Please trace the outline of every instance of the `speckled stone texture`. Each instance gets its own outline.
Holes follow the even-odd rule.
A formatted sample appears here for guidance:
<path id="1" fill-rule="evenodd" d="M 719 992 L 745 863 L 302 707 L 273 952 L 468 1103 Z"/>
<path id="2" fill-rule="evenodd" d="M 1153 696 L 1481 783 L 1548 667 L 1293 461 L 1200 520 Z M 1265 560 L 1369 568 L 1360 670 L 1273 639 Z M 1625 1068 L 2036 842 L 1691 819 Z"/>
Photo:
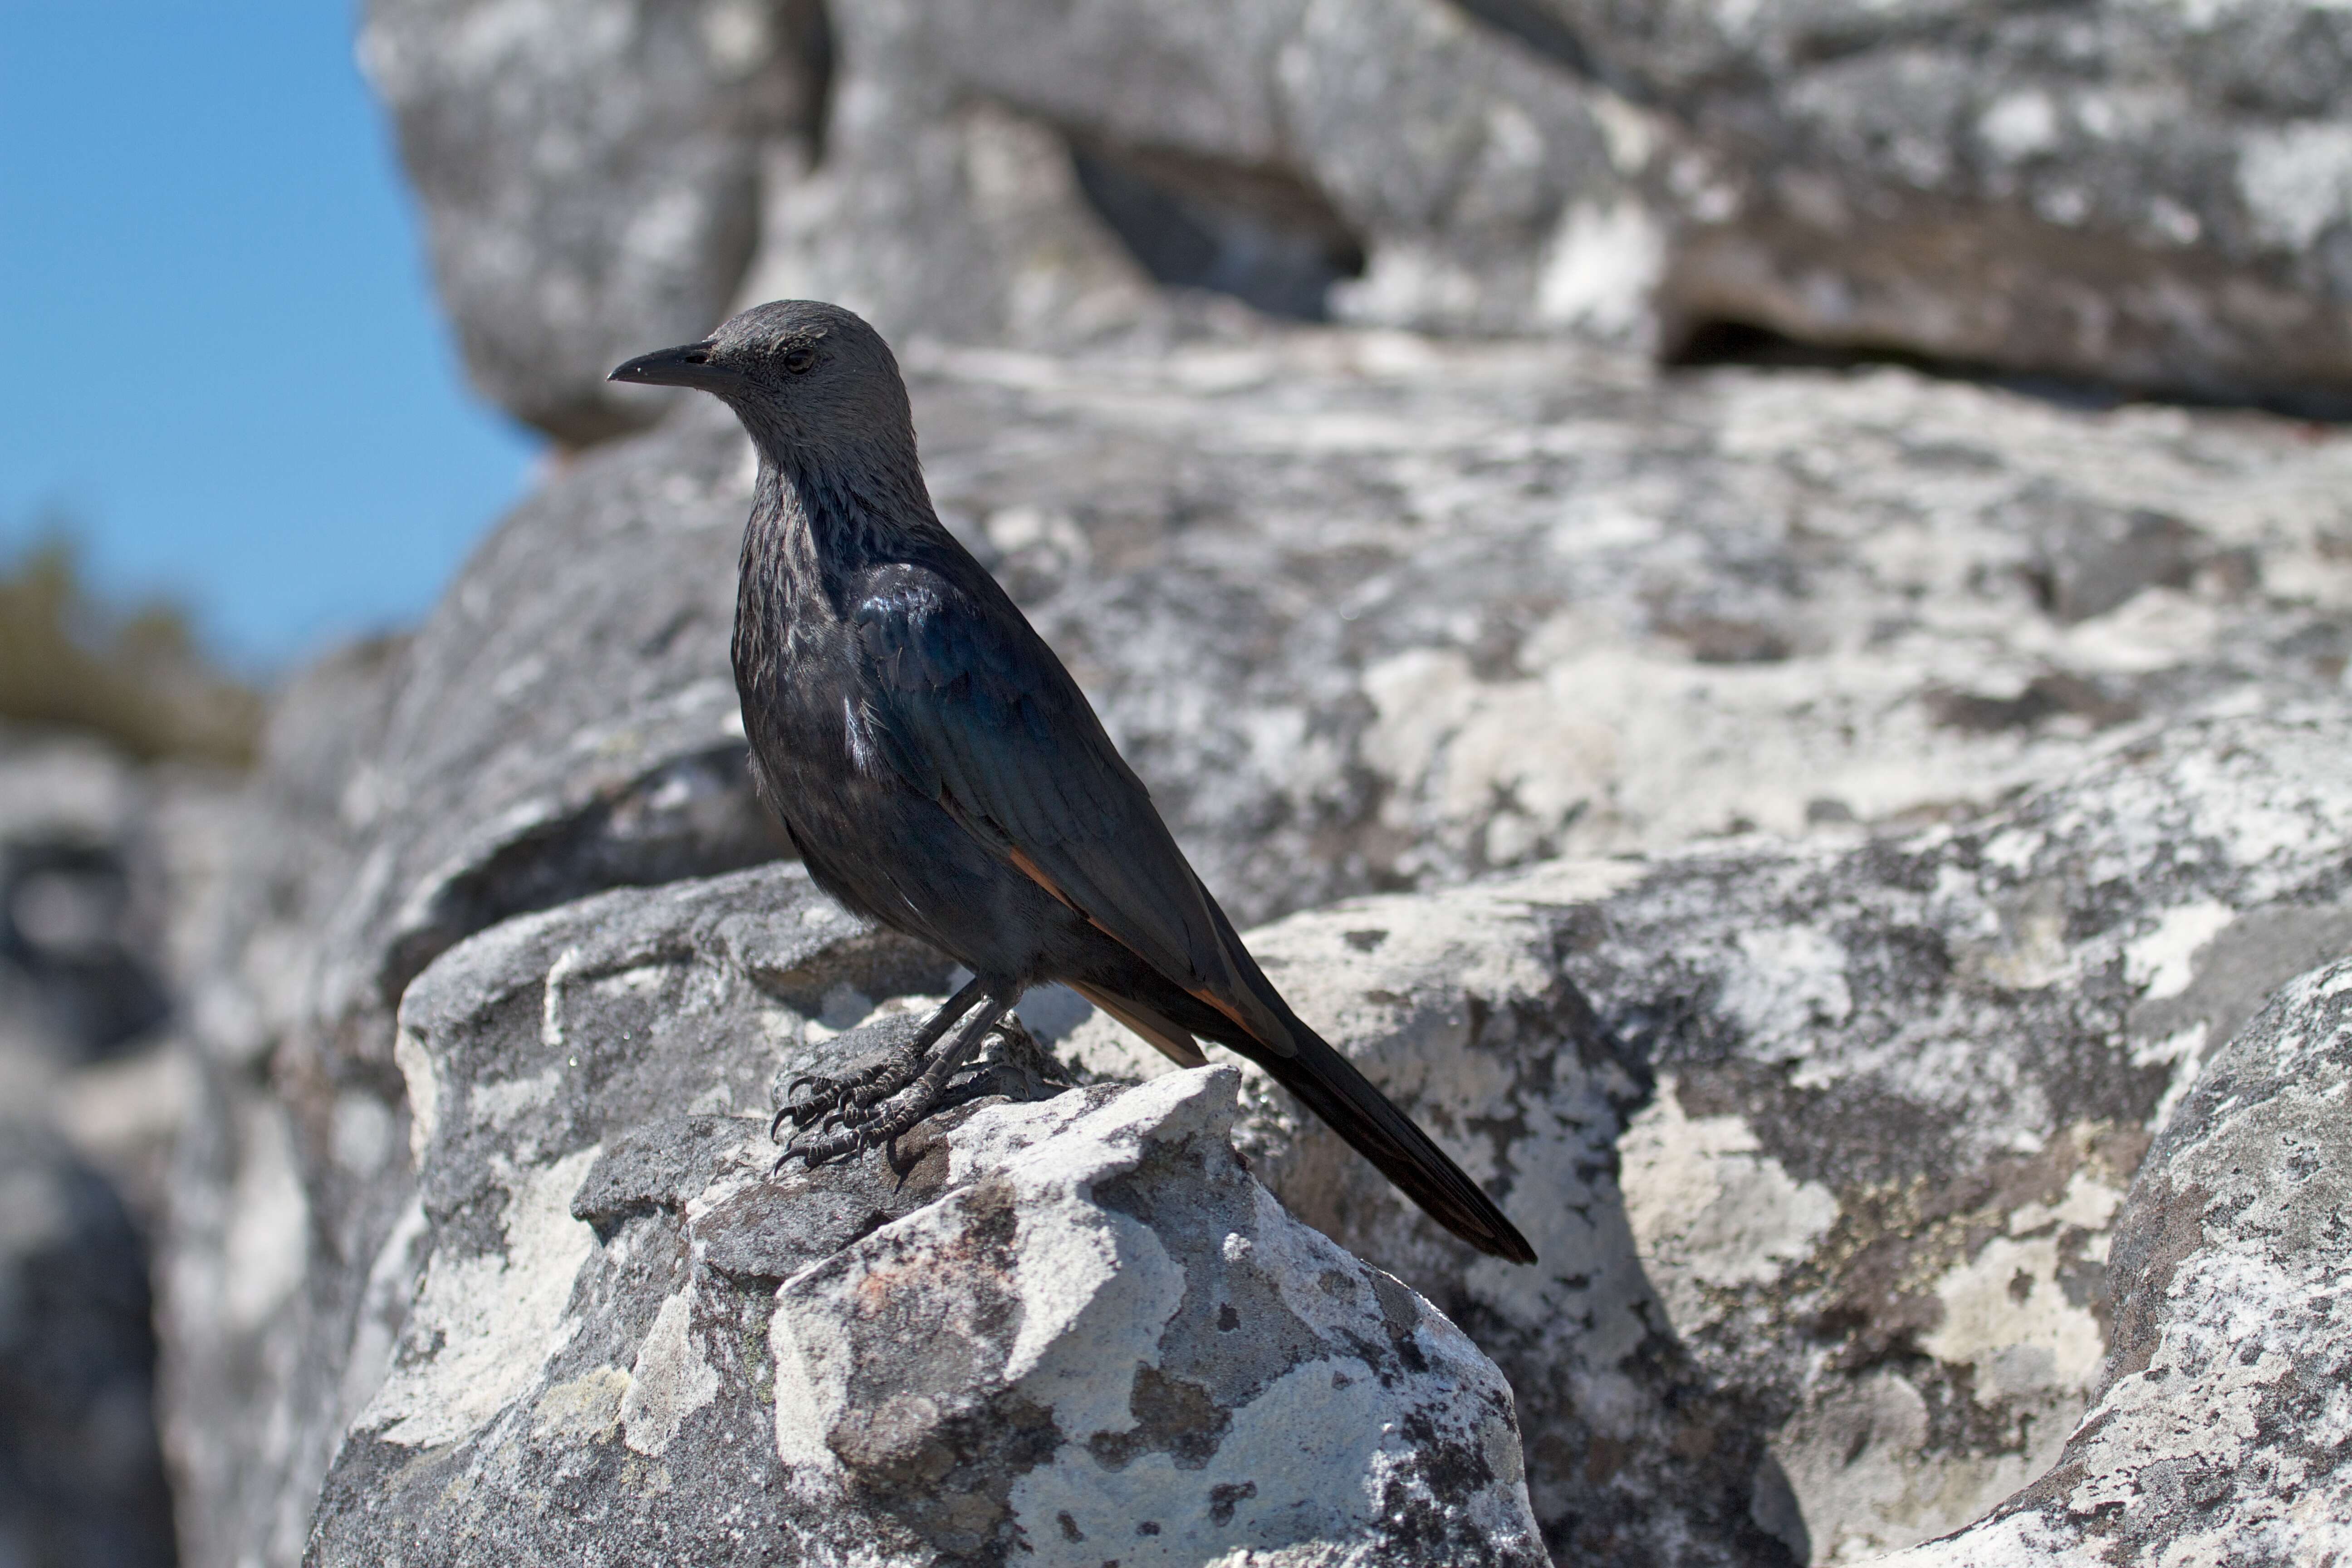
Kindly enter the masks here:
<path id="1" fill-rule="evenodd" d="M 2115 1341 L 2098 1396 L 2053 1469 L 1983 1521 L 1950 1538 L 1889 1559 L 1889 1568 L 2001 1568 L 2114 1562 L 2323 1563 L 2340 1557 L 2352 1539 L 2352 1350 L 2347 1346 L 2343 1281 L 2352 1266 L 2352 1125 L 2344 1114 L 2352 1086 L 2352 965 L 2340 961 L 2295 980 L 2207 1065 L 2145 1159 L 2116 1225 L 2108 1277 Z"/>
<path id="2" fill-rule="evenodd" d="M 1719 318 L 1771 327 L 1810 342 L 1864 344 L 2132 385 L 2347 407 L 2352 394 L 2346 303 L 2352 283 L 2351 22 L 2332 5 L 2284 0 L 2206 5 L 2108 3 L 2055 7 L 1792 0 L 1729 7 L 1696 0 L 1516 0 L 1510 10 L 1544 16 L 1581 47 L 1586 67 L 1677 130 L 1666 160 L 1667 209 L 1680 220 L 1658 296 L 1663 312 L 1685 324 Z"/>
<path id="3" fill-rule="evenodd" d="M 1256 342 L 1069 356 L 919 348 L 908 353 L 924 453 L 943 510 L 1066 656 L 1211 886 L 1245 925 L 1379 890 L 1438 889 L 1570 858 L 1648 854 L 1667 864 L 1717 838 L 1757 852 L 1764 883 L 1696 881 L 1692 902 L 1746 909 L 1792 866 L 1871 888 L 1872 844 L 1970 824 L 2088 770 L 2119 782 L 2199 745 L 2262 761 L 2287 741 L 2233 739 L 2253 711 L 2339 707 L 2352 603 L 2352 442 L 2284 420 L 2159 409 L 2087 413 L 1902 373 L 1657 372 L 1601 351 L 1308 329 Z M 612 888 L 718 875 L 778 853 L 745 789 L 723 652 L 750 464 L 723 409 L 688 404 L 662 428 L 568 465 L 488 540 L 415 637 L 320 668 L 283 700 L 222 895 L 193 916 L 190 1026 L 205 1089 L 183 1154 L 165 1318 L 172 1418 L 205 1563 L 294 1560 L 331 1456 L 407 1322 L 406 1275 L 376 1271 L 410 1199 L 410 1100 L 393 1013 L 414 977 L 457 943 Z M 2063 1313 L 1990 1404 L 1947 1401 L 1984 1349 L 1934 1336 L 1945 1250 L 1887 1265 L 1909 1304 L 1884 1323 L 1851 1305 L 1673 1318 L 1809 1250 L 1815 1218 L 1883 1237 L 1919 1219 L 1907 1188 L 1865 1201 L 1769 1143 L 1782 1106 L 1656 1045 L 1687 1026 L 1730 1052 L 1748 1017 L 1698 1011 L 1681 989 L 1734 971 L 1674 969 L 1688 930 L 1666 919 L 1615 947 L 1663 966 L 1621 986 L 1538 942 L 1533 979 L 1481 1015 L 1496 1031 L 1543 995 L 1542 1061 L 1581 1028 L 1556 980 L 1581 987 L 1607 1034 L 1549 1170 L 1574 1193 L 1628 1160 L 1677 1180 L 1653 1216 L 1730 1191 L 1717 1230 L 1759 1205 L 1795 1228 L 1728 1263 L 1657 1216 L 1635 1377 L 1604 1340 L 1580 1361 L 1582 1296 L 1556 1283 L 1490 1319 L 1401 1218 L 1353 1229 L 1349 1167 L 1312 1192 L 1264 1167 L 1286 1204 L 1456 1316 L 1516 1381 L 1544 1528 L 1612 1562 L 1773 1561 L 1790 1540 L 1895 1547 L 1995 1503 L 2062 1441 L 2103 1347 Z M 2175 1063 L 2229 1037 L 2272 985 L 2335 954 L 2352 923 L 2212 893 L 2237 919 L 2213 931 L 2131 850 L 2114 874 L 2095 835 L 1983 934 L 1938 933 L 1864 1015 L 1960 1066 L 2071 1006 L 2087 1040 L 2121 1007 L 2147 1067 L 2097 1066 L 2089 1110 L 2026 1118 L 2042 1164 L 1989 1178 L 2073 1215 L 2126 1183 Z M 1410 931 L 1423 915 L 1342 924 L 1282 976 L 1316 1020 L 1417 1097 L 1431 1068 L 1388 1057 L 1376 993 L 1471 996 L 1517 938 L 1478 925 L 1424 981 L 1340 987 L 1352 931 Z M 2167 917 L 2210 971 L 2135 1003 L 2053 963 L 2079 937 L 2071 877 L 2098 889 L 2097 927 Z M 1982 1169 L 1946 1150 L 1979 1113 L 1973 1101 L 1854 1101 L 1853 1133 L 1915 1152 L 1958 1215 Z M 2053 1296 L 2096 1320 L 2095 1261 L 2060 1230 L 2008 1236 Z M 1738 973 L 1816 975 L 1839 959 L 1764 902 Z M 1937 969 L 1937 943 L 2009 943 L 1986 969 Z M 2104 816 L 2116 840 L 2175 787 Z M 1481 1115 L 1444 1133 L 1475 1169 Z M 1800 1371 L 1827 1343 L 1858 1371 Z M 1942 1217 L 1943 1247 L 1980 1222 Z"/>
<path id="4" fill-rule="evenodd" d="M 823 109 L 825 37 L 822 5 L 802 0 L 376 0 L 364 7 L 358 58 L 393 116 L 404 163 L 424 207 L 435 279 L 475 384 L 487 396 L 566 445 L 587 445 L 648 425 L 659 405 L 602 377 L 620 358 L 699 334 L 719 317 L 740 279 L 758 229 L 759 165 L 769 148 L 808 147 Z"/>
<path id="5" fill-rule="evenodd" d="M 870 0 L 823 8 L 806 0 L 373 0 L 362 54 L 401 130 L 404 157 L 425 205 L 436 272 L 478 384 L 511 410 L 575 445 L 637 428 L 655 405 L 600 381 L 619 357 L 700 333 L 737 304 L 784 294 L 843 300 L 898 335 L 1041 346 L 1181 327 L 1192 291 L 1213 289 L 1276 313 L 1448 331 L 1553 333 L 1676 351 L 1729 322 L 1824 347 L 1899 351 L 1999 370 L 2304 407 L 2352 407 L 2352 127 L 2346 97 L 2352 23 L 2323 0 L 2028 7 L 1834 0 Z"/>
<path id="6" fill-rule="evenodd" d="M 1305 252 L 1286 311 L 1480 331 L 1581 324 L 1603 335 L 1638 335 L 1659 248 L 1654 222 L 1638 207 L 1589 88 L 1437 0 L 1216 0 L 1178 7 L 1108 3 L 942 5 L 884 0 L 838 10 L 838 75 L 824 156 L 809 171 L 782 164 L 746 293 L 840 299 L 896 334 L 921 331 L 971 342 L 1065 342 L 1156 322 L 1168 310 L 1148 269 L 1167 227 L 1192 223 L 1213 258 L 1174 280 L 1263 299 L 1284 254 Z"/>
<path id="7" fill-rule="evenodd" d="M 765 1112 L 769 1077 L 853 1061 L 919 1019 L 937 961 L 859 925 L 788 867 L 595 898 L 498 927 L 446 953 L 406 994 L 400 1040 L 420 1170 L 418 1198 L 375 1268 L 417 1282 L 405 1331 L 330 1470 L 307 1556 L 315 1564 L 572 1559 L 710 1563 L 1369 1563 L 1454 1561 L 1539 1564 L 1507 1385 L 1468 1340 L 1409 1290 L 1288 1216 L 1228 1144 L 1237 1075 L 1208 1068 L 1129 1089 L 1111 1085 L 1018 1100 L 986 1092 L 879 1157 L 772 1178 Z M 822 1021 L 877 1012 L 844 1035 Z"/>
<path id="8" fill-rule="evenodd" d="M 2352 795 L 2340 763 L 2352 725 L 2337 703 L 2288 716 L 2179 724 L 1967 827 L 1796 849 L 1752 841 L 1643 861 L 1566 862 L 1441 894 L 1348 901 L 1257 931 L 1252 942 L 1278 984 L 1496 1192 L 1543 1258 L 1528 1271 L 1492 1265 L 1433 1230 L 1253 1070 L 1238 1146 L 1300 1216 L 1423 1291 L 1497 1359 L 1517 1393 L 1534 1501 L 1559 1562 L 1628 1563 L 1854 1560 L 1957 1529 L 2020 1491 L 2119 1416 L 2085 1409 L 2149 1342 L 2129 1252 L 2120 1292 L 2107 1273 L 2111 1247 L 2150 1247 L 2158 1221 L 2116 1219 L 2151 1131 L 2268 1093 L 2215 1055 L 2273 989 L 2352 942 Z M 2257 1545 L 2273 1514 L 2307 1519 L 2317 1539 L 2352 1543 L 2335 1502 L 2303 1504 L 2310 1444 L 2284 1420 L 2239 1430 L 2236 1520 L 2213 1538 Z M 2332 1148 L 2333 1090 L 2318 1079 L 2263 1113 L 2282 1151 Z M 1062 1042 L 1068 1058 L 1100 1071 L 1154 1071 L 1150 1057 L 1097 1018 Z M 2159 1375 L 2131 1383 L 2137 1432 L 2204 1420 L 2194 1387 L 2176 1405 Z M 2275 1326 L 2286 1352 L 2332 1365 L 2340 1329 L 2317 1308 Z M 2229 1269 L 2232 1252 L 2172 1226 L 2164 1243 Z"/>

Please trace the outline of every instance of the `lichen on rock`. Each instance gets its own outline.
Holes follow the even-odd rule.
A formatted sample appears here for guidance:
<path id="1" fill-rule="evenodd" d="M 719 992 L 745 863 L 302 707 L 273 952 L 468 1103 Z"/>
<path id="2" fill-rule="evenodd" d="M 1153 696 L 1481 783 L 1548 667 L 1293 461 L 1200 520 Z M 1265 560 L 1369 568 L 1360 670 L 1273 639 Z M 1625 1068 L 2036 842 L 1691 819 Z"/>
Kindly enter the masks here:
<path id="1" fill-rule="evenodd" d="M 1539 1565 L 1510 1391 L 1490 1361 L 1421 1298 L 1296 1220 L 1256 1182 L 1229 1142 L 1238 1079 L 1230 1068 L 1072 1090 L 992 1066 L 961 1104 L 881 1153 L 811 1172 L 773 1173 L 761 1095 L 770 1078 L 850 1061 L 911 1026 L 933 969 L 838 911 L 793 865 L 645 891 L 620 891 L 502 925 L 448 951 L 411 987 L 402 1011 L 404 1063 L 422 1084 L 421 1238 L 398 1236 L 385 1265 L 419 1280 L 399 1347 L 330 1470 L 310 1550 L 318 1563 L 379 1562 L 428 1538 L 453 1564 L 570 1550 L 841 1564 L 877 1561 L 1147 1563 L 1379 1563 L 1456 1558 Z M 870 1016 L 844 1032 L 821 1022 L 826 1000 L 855 995 Z M 537 1498 L 574 1500 L 572 1511 L 548 1515 Z"/>

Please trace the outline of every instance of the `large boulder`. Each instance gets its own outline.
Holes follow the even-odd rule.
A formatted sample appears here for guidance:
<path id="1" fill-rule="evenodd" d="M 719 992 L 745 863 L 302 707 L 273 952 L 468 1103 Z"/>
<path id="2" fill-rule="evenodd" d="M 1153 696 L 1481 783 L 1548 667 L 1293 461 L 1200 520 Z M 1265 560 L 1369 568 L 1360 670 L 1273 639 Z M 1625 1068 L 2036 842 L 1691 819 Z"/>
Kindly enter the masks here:
<path id="1" fill-rule="evenodd" d="M 1236 0 L 1172 8 L 1097 0 L 1079 5 L 928 5 L 893 1 L 840 10 L 835 108 L 821 163 L 772 193 L 750 293 L 840 299 L 891 332 L 1051 343 L 1151 319 L 1147 280 L 1232 293 L 1273 313 L 1319 318 L 1328 313 L 1461 330 L 1581 324 L 1621 336 L 1638 328 L 1655 249 L 1654 224 L 1636 207 L 1589 89 L 1518 46 L 1433 0 L 1377 0 L 1339 7 L 1301 0 Z"/>
<path id="2" fill-rule="evenodd" d="M 172 1505 L 156 1435 L 152 1396 L 155 1351 L 144 1248 L 118 1194 L 56 1132 L 12 1109 L 0 1116 L 0 1560 L 23 1564 L 109 1563 L 129 1568 L 169 1568 L 174 1560 Z"/>
<path id="3" fill-rule="evenodd" d="M 2200 1300 L 2189 1281 L 2291 1256 L 2290 1215 L 2324 1215 L 2332 1188 L 2294 1184 L 2335 1157 L 2333 1080 L 2279 1054 L 2336 1036 L 2270 1023 L 2219 1054 L 2274 987 L 2352 946 L 2352 794 L 2339 764 L 2352 725 L 2338 702 L 2294 714 L 2179 724 L 1968 826 L 1801 848 L 1749 840 L 1643 861 L 1566 862 L 1444 893 L 1346 901 L 1254 933 L 1252 946 L 1304 1016 L 1348 1049 L 1501 1198 L 1542 1257 L 1528 1270 L 1485 1260 L 1435 1229 L 1254 1068 L 1237 1146 L 1298 1215 L 1423 1292 L 1497 1359 L 1517 1393 L 1535 1507 L 1562 1563 L 1742 1563 L 1849 1560 L 1954 1531 L 1999 1505 L 2097 1512 L 2092 1493 L 2163 1514 L 2155 1435 L 2205 1422 L 2210 1375 L 2137 1377 L 2160 1331 L 2179 1320 L 2183 1356 L 2218 1366 L 2191 1325 L 2238 1309 Z M 2279 1511 L 2340 1494 L 2342 1457 L 2285 1418 L 2258 1426 L 2248 1405 L 2227 1455 L 2233 1510 L 2210 1538 L 2252 1547 Z M 2341 1325 L 2300 1306 L 2270 1331 L 2282 1359 L 2243 1398 L 2289 1400 L 2344 1355 Z M 1067 1058 L 1100 1072 L 1155 1072 L 1158 1061 L 1098 1018 L 1062 1042 Z M 2183 1149 L 2182 1115 L 2245 1129 L 2194 1133 L 2199 1155 L 2162 1153 L 2125 1219 L 2116 1214 L 2155 1130 Z M 2182 1541 L 2210 1527 L 2173 1517 L 2132 1524 L 2133 1540 Z M 2195 1176 L 2261 1138 L 2272 1152 L 2224 1182 Z M 2238 1219 L 2230 1194 L 2274 1190 L 2279 1219 Z M 2314 1502 L 2310 1526 L 2352 1531 L 2335 1501 Z M 2080 1483 L 2078 1452 L 2102 1455 L 2105 1492 Z M 2294 1279 L 2342 1265 L 2322 1247 Z"/>
<path id="4" fill-rule="evenodd" d="M 166 1565 L 174 1561 L 173 1510 L 157 1432 L 147 1228 L 158 1223 L 172 1134 L 186 1106 L 184 1068 L 158 1034 L 168 1016 L 163 932 L 167 870 L 178 871 L 179 837 L 163 825 L 172 788 L 95 741 L 0 730 L 0 1562 L 37 1564 L 94 1562 Z"/>
<path id="5" fill-rule="evenodd" d="M 1245 924 L 1379 889 L 1436 888 L 1559 857 L 1664 852 L 1751 828 L 1841 851 L 1857 837 L 1969 818 L 2183 723 L 2295 701 L 2335 701 L 2351 643 L 2346 442 L 2303 426 L 2158 409 L 2088 413 L 1896 372 L 1659 375 L 1627 356 L 1539 346 L 1306 330 L 1256 342 L 1065 357 L 929 349 L 908 354 L 928 471 L 946 514 L 1066 656 L 1211 886 Z M 395 1057 L 394 1009 L 418 973 L 478 932 L 614 888 L 719 875 L 782 851 L 749 795 L 725 651 L 750 453 L 725 411 L 701 399 L 656 431 L 567 464 L 483 546 L 415 637 L 320 670 L 280 705 L 228 891 L 214 902 L 190 1011 L 207 1088 L 184 1156 L 169 1290 L 174 1447 L 207 1542 L 274 1542 L 272 1561 L 297 1553 L 321 1477 L 368 1384 L 345 1373 L 404 1331 L 401 1275 L 371 1277 L 410 1200 L 408 1087 Z M 1746 1531 L 1748 1468 L 1726 1459 L 1712 1517 Z M 1576 1496 L 1539 1474 L 1537 1506 L 1556 1531 Z M 1366 1254 L 1456 1307 L 1412 1260 L 1363 1244 Z"/>
<path id="6" fill-rule="evenodd" d="M 1658 296 L 1669 336 L 1719 320 L 1764 326 L 1809 342 L 1900 349 L 1959 362 L 2198 395 L 2345 409 L 2352 391 L 2352 24 L 2333 5 L 2290 0 L 2215 6 L 1982 7 L 1927 0 L 1891 6 L 1790 0 L 1733 8 L 1694 0 L 1517 0 L 1577 39 L 1591 68 L 1681 129 L 1698 200 L 1675 204 L 1678 226 Z"/>
<path id="7" fill-rule="evenodd" d="M 1278 342 L 1076 360 L 950 350 L 917 355 L 916 407 L 929 479 L 940 502 L 1076 671 L 1210 885 L 1245 922 L 1360 891 L 1432 884 L 1553 857 L 1661 849 L 1754 827 L 1786 836 L 1966 816 L 2021 785 L 2074 771 L 2106 742 L 2215 707 L 2321 697 L 2338 689 L 2352 586 L 2336 540 L 2352 532 L 2352 444 L 2300 426 L 2148 408 L 2090 413 L 1908 374 L 1727 372 L 1661 379 L 1627 358 L 1541 346 L 1304 331 Z"/>
<path id="8" fill-rule="evenodd" d="M 620 357 L 698 334 L 746 297 L 806 294 L 849 302 L 892 333 L 1045 345 L 1184 325 L 1183 295 L 1212 289 L 1270 312 L 1454 331 L 1564 332 L 1675 353 L 1717 353 L 1759 328 L 1816 344 L 2212 397 L 2340 410 L 2352 385 L 2352 134 L 2341 79 L 2352 33 L 2335 7 L 2300 0 L 2186 9 L 2112 3 L 2057 11 L 1948 5 L 1631 5 L 1601 0 L 1227 0 L 1175 7 L 1133 0 L 997 0 L 985 5 L 877 0 L 824 12 L 811 0 L 601 0 L 588 11 L 524 0 L 374 0 L 362 46 L 425 207 L 436 272 L 478 384 L 516 414 L 575 445 L 637 428 L 658 405 L 600 378 Z"/>
<path id="9" fill-rule="evenodd" d="M 930 1121 L 882 1158 L 773 1176 L 766 1112 L 771 1075 L 842 1067 L 915 1026 L 944 977 L 936 957 L 852 921 L 791 866 L 591 899 L 504 924 L 446 952 L 406 993 L 400 1037 L 420 1170 L 417 1199 L 374 1268 L 411 1283 L 415 1304 L 390 1365 L 351 1369 L 373 1388 L 329 1472 L 309 1562 L 488 1563 L 581 1553 L 688 1562 L 1203 1562 L 1242 1552 L 1267 1565 L 1461 1560 L 1539 1564 L 1507 1386 L 1494 1366 L 1425 1302 L 1282 1212 L 1230 1147 L 1236 1074 L 1208 1068 L 1138 1089 L 1060 1089 L 1016 1055 L 985 1068 L 965 1110 Z"/>
<path id="10" fill-rule="evenodd" d="M 374 0 L 366 6 L 358 53 L 373 86 L 391 110 L 405 169 L 423 203 L 434 274 L 473 381 L 484 395 L 566 445 L 583 446 L 644 426 L 658 406 L 602 379 L 612 364 L 638 352 L 696 337 L 726 312 L 757 233 L 760 163 L 772 147 L 808 147 L 822 117 L 826 47 L 823 7 L 813 0 L 604 0 L 586 5 L 532 0 Z"/>
<path id="11" fill-rule="evenodd" d="M 166 1233 L 157 1271 L 165 1425 L 184 1560 L 197 1564 L 297 1562 L 341 1412 L 337 1390 L 359 1324 L 405 1306 L 368 1293 L 364 1263 L 405 1203 L 411 1181 L 399 1148 L 405 1115 L 389 1049 L 349 1051 L 332 1072 L 292 1044 L 310 1041 L 335 949 L 321 940 L 323 924 L 364 858 L 370 791 L 364 762 L 381 730 L 406 640 L 394 637 L 345 649 L 304 670 L 276 696 L 256 775 L 215 826 L 225 873 L 205 897 L 175 897 L 173 943 L 192 1100 L 173 1150 Z"/>
<path id="12" fill-rule="evenodd" d="M 2116 1223 L 2106 1274 L 2113 1339 L 2098 1397 L 2053 1468 L 1974 1528 L 1890 1560 L 1889 1568 L 2028 1568 L 2095 1561 L 2323 1561 L 2352 1542 L 2352 1474 L 2342 1393 L 2352 1374 L 2340 1286 L 2352 1254 L 2345 1216 L 2352 1199 L 2352 1134 L 2342 1110 L 2352 1079 L 2352 966 L 2339 959 L 2286 986 L 2244 1031 L 2209 1061 L 2147 1156 Z"/>

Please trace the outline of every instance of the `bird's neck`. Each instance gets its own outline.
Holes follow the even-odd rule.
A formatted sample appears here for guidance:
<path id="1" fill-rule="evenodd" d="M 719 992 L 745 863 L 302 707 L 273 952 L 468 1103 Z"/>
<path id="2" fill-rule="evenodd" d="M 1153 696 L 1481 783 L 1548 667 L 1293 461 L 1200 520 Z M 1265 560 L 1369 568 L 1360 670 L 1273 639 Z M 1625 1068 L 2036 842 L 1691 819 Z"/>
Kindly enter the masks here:
<path id="1" fill-rule="evenodd" d="M 763 450 L 740 564 L 742 605 L 758 605 L 780 625 L 811 613 L 841 615 L 845 584 L 868 566 L 921 553 L 932 534 L 944 534 L 912 454 L 898 461 L 823 462 L 788 456 L 781 460 Z"/>

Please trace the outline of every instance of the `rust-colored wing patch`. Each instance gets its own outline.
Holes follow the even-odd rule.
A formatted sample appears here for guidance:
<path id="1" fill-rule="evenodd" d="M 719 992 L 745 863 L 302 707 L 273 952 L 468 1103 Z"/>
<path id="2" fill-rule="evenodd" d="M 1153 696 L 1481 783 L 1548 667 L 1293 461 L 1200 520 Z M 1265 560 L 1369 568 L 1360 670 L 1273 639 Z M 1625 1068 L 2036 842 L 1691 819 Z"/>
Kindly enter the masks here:
<path id="1" fill-rule="evenodd" d="M 1192 1034 L 1146 1006 L 1083 983 L 1069 982 L 1070 987 L 1136 1035 L 1147 1041 L 1181 1068 L 1205 1067 L 1207 1060 Z"/>
<path id="2" fill-rule="evenodd" d="M 1197 988 L 1187 988 L 1188 994 L 1210 1006 L 1232 1021 L 1235 1026 L 1255 1037 L 1260 1033 L 1237 1009 L 1204 987 Z"/>
<path id="3" fill-rule="evenodd" d="M 1104 1001 L 1091 990 L 1081 993 L 1184 1067 L 1206 1064 L 1190 1033 L 1154 1014 L 1145 1014 L 1154 1026 L 1148 1027 L 1129 1016 L 1138 1005 L 1124 998 Z M 1234 1023 L 1244 1034 L 1286 1056 L 1295 1048 L 1286 1032 L 1271 1015 L 1255 1020 L 1206 987 L 1187 987 L 1186 991 Z M 1003 852 L 1012 865 L 1058 901 L 1087 920 L 1097 930 L 1132 952 L 1133 949 L 1111 929 L 1074 901 L 1035 861 L 1017 846 L 1006 846 Z"/>
<path id="4" fill-rule="evenodd" d="M 1026 853 L 1017 847 L 1008 847 L 1004 852 L 1013 866 L 1058 901 L 1076 911 L 1078 907 Z"/>

